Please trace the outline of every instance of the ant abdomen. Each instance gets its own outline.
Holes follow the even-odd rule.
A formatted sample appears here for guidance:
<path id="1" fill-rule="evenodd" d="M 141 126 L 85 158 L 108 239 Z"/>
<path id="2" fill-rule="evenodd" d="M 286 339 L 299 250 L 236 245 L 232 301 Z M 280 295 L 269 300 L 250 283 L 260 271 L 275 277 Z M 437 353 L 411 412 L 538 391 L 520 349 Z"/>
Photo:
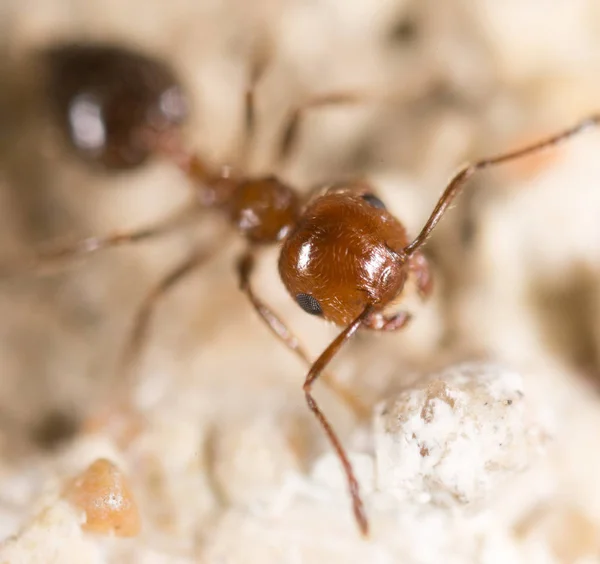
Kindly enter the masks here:
<path id="1" fill-rule="evenodd" d="M 156 137 L 179 126 L 187 116 L 187 101 L 181 85 L 170 66 L 161 61 L 126 48 L 112 45 L 65 43 L 47 48 L 42 55 L 44 64 L 48 102 L 61 130 L 68 142 L 84 159 L 110 170 L 131 169 L 143 164 L 155 150 Z"/>
<path id="2" fill-rule="evenodd" d="M 348 324 L 370 305 L 376 311 L 379 305 L 389 305 L 402 291 L 407 277 L 406 258 L 402 251 L 408 242 L 405 228 L 385 208 L 382 202 L 367 185 L 362 184 L 333 187 L 310 202 L 294 229 L 284 242 L 280 254 L 279 269 L 282 281 L 291 295 L 304 310 L 340 325 Z"/>

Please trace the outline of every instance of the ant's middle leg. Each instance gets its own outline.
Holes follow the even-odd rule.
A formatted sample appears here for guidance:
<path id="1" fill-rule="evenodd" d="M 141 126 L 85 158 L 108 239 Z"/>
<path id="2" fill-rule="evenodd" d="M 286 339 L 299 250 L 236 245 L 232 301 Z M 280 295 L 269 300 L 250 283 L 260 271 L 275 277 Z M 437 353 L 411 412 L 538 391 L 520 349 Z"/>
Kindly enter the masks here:
<path id="1" fill-rule="evenodd" d="M 120 361 L 120 372 L 125 382 L 131 380 L 130 373 L 140 355 L 144 343 L 148 338 L 150 323 L 160 301 L 178 284 L 201 267 L 209 260 L 213 253 L 207 253 L 195 252 L 166 274 L 159 282 L 144 298 L 138 309 L 134 319 L 133 325 L 123 348 Z"/>
<path id="2" fill-rule="evenodd" d="M 436 83 L 425 82 L 413 85 L 410 89 L 405 88 L 400 91 L 396 90 L 391 91 L 366 89 L 362 90 L 356 90 L 336 91 L 314 96 L 309 98 L 291 110 L 282 128 L 282 133 L 275 151 L 275 160 L 279 167 L 287 163 L 296 146 L 302 122 L 309 111 L 343 105 L 360 105 L 373 103 L 384 104 L 401 104 L 421 99 L 427 92 L 436 91 L 440 86 Z"/>
<path id="3" fill-rule="evenodd" d="M 84 427 L 89 432 L 94 432 L 100 429 L 107 430 L 122 445 L 127 445 L 131 438 L 135 436 L 143 423 L 143 416 L 133 401 L 133 393 L 135 385 L 134 371 L 148 337 L 151 322 L 157 307 L 162 299 L 181 282 L 199 269 L 216 254 L 221 247 L 213 241 L 207 250 L 196 250 L 164 275 L 159 281 L 146 295 L 138 308 L 120 355 L 118 369 L 118 389 L 112 392 L 111 404 L 90 417 Z"/>
<path id="4" fill-rule="evenodd" d="M 269 65 L 272 55 L 272 46 L 267 40 L 259 41 L 253 52 L 249 67 L 249 73 L 248 80 L 244 96 L 244 125 L 237 163 L 237 167 L 242 171 L 246 170 L 251 149 L 255 139 L 257 122 L 256 115 L 256 89 L 265 72 Z"/>
<path id="5" fill-rule="evenodd" d="M 144 344 L 147 340 L 151 321 L 157 307 L 162 299 L 173 289 L 186 278 L 195 272 L 214 256 L 220 247 L 213 242 L 211 248 L 205 251 L 197 250 L 167 273 L 146 295 L 142 301 L 136 313 L 133 324 L 122 351 L 119 368 L 122 382 L 132 384 L 132 372 L 140 356 Z"/>
<path id="6" fill-rule="evenodd" d="M 369 98 L 368 94 L 361 92 L 349 92 L 339 92 L 316 96 L 295 107 L 290 113 L 284 125 L 280 139 L 276 151 L 276 161 L 281 166 L 287 163 L 296 145 L 302 120 L 305 118 L 307 111 L 320 108 L 341 105 L 352 105 L 366 102 Z"/>

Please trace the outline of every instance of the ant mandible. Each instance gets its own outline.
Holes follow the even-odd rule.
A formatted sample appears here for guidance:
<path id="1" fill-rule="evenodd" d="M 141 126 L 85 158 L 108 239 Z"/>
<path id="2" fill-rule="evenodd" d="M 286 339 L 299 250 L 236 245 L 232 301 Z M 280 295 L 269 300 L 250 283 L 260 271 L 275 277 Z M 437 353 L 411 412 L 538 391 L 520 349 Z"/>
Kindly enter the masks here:
<path id="1" fill-rule="evenodd" d="M 284 344 L 311 366 L 303 384 L 306 402 L 324 430 L 344 469 L 355 518 L 362 535 L 368 535 L 368 521 L 353 468 L 342 444 L 312 394 L 312 387 L 345 343 L 360 329 L 390 332 L 402 329 L 410 321 L 411 314 L 396 307 L 409 277 L 414 279 L 422 299 L 431 294 L 432 278 L 421 248 L 470 177 L 482 170 L 527 156 L 558 144 L 599 123 L 600 116 L 592 116 L 559 133 L 520 149 L 470 163 L 453 176 L 418 235 L 410 241 L 404 226 L 386 208 L 371 185 L 366 181 L 343 182 L 326 187 L 304 203 L 296 190 L 275 176 L 250 178 L 229 167 L 213 168 L 198 155 L 184 150 L 177 127 L 184 117 L 182 93 L 172 73 L 154 60 L 135 55 L 123 48 L 69 46 L 53 51 L 55 84 L 62 84 L 58 101 L 67 125 L 73 125 L 73 102 L 95 88 L 108 93 L 107 82 L 120 80 L 119 64 L 128 59 L 134 59 L 135 65 L 120 64 L 130 69 L 127 81 L 133 90 L 113 89 L 107 101 L 117 102 L 120 94 L 138 117 L 125 123 L 103 118 L 101 103 L 94 109 L 94 96 L 85 98 L 105 131 L 104 146 L 98 147 L 98 159 L 110 168 L 129 168 L 139 165 L 149 154 L 160 154 L 174 161 L 195 186 L 194 208 L 212 208 L 222 211 L 248 244 L 237 265 L 239 285 L 263 321 Z M 287 326 L 254 292 L 251 281 L 257 253 L 263 245 L 281 244 L 278 265 L 280 278 L 290 295 L 304 311 L 344 328 L 313 363 Z M 156 237 L 181 224 L 180 214 L 164 222 L 133 232 L 88 238 L 72 246 L 54 249 L 39 256 L 39 261 L 67 258 Z M 161 295 L 205 262 L 210 254 L 196 253 L 169 272 L 141 304 L 124 356 L 131 359 L 139 349 L 153 309 Z M 280 144 L 279 157 L 286 158 L 295 139 L 302 118 L 306 109 L 336 104 L 359 102 L 369 97 L 359 93 L 346 92 L 320 96 L 300 105 L 291 113 Z M 264 60 L 258 58 L 252 69 L 245 97 L 245 148 L 250 145 L 255 123 L 254 92 L 257 81 L 264 69 Z M 85 83 L 66 80 L 74 70 L 64 61 L 76 61 L 80 68 L 89 68 L 99 56 L 110 63 Z M 165 92 L 170 92 L 171 110 L 165 112 Z M 104 152 L 116 130 L 113 151 Z M 81 148 L 71 134 L 74 147 Z"/>

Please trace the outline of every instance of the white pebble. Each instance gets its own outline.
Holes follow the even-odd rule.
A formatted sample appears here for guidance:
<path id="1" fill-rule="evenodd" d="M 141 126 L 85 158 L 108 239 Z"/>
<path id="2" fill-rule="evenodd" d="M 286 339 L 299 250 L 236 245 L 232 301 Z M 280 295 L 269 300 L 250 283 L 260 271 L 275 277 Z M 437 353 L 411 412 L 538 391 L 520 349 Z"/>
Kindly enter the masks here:
<path id="1" fill-rule="evenodd" d="M 429 502 L 444 506 L 461 505 L 485 498 L 506 478 L 527 468 L 544 443 L 548 435 L 536 417 L 535 411 L 527 401 L 520 375 L 497 364 L 485 363 L 456 365 L 418 382 L 412 387 L 377 406 L 375 417 L 376 472 L 378 489 L 418 503 Z"/>

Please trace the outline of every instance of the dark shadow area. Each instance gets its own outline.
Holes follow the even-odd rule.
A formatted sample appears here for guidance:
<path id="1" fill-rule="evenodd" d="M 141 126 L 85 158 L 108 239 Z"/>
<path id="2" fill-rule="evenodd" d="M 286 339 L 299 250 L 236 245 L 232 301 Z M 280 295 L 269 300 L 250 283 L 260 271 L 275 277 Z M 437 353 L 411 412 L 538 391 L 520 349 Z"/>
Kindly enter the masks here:
<path id="1" fill-rule="evenodd" d="M 551 351 L 597 381 L 600 368 L 595 330 L 597 326 L 593 305 L 597 291 L 597 277 L 583 266 L 567 273 L 563 279 L 556 283 L 550 284 L 540 281 L 530 288 L 530 297 L 537 313 L 539 329 Z"/>

